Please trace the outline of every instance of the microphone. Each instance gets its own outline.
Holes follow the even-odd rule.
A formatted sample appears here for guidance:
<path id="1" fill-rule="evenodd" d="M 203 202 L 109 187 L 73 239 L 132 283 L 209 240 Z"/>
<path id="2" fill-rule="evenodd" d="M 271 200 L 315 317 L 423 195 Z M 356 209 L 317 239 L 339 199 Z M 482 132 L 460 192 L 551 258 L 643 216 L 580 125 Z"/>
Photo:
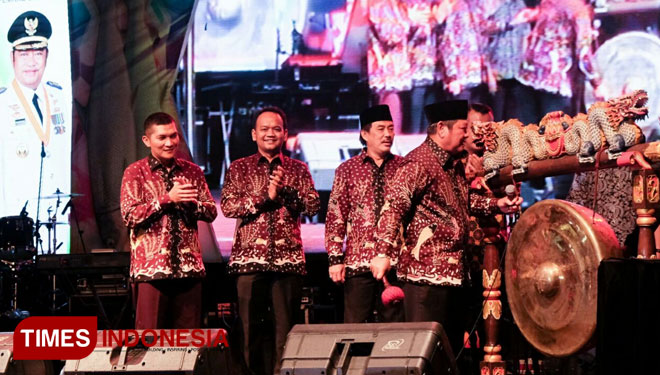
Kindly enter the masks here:
<path id="1" fill-rule="evenodd" d="M 43 141 L 41 144 L 41 158 L 45 158 L 46 157 L 45 146 Z"/>
<path id="2" fill-rule="evenodd" d="M 20 213 L 20 216 L 26 217 L 27 215 L 28 217 L 26 209 L 28 204 L 29 200 L 25 202 L 25 204 L 22 209 Z"/>
<path id="3" fill-rule="evenodd" d="M 505 193 L 508 199 L 509 198 L 511 200 L 515 199 L 516 195 L 517 195 L 515 186 L 511 184 L 510 184 L 505 187 Z"/>
<path id="4" fill-rule="evenodd" d="M 513 184 L 510 184 L 505 187 L 505 192 L 506 196 L 509 200 L 513 200 L 517 197 L 517 193 L 516 188 Z M 517 220 L 519 215 L 518 212 L 514 212 L 516 213 L 511 213 L 507 215 L 507 216 L 509 227 L 513 227 L 513 226 Z"/>
<path id="5" fill-rule="evenodd" d="M 63 209 L 61 213 L 61 215 L 64 215 L 69 208 L 70 208 L 72 204 L 72 200 L 70 198 L 69 200 Z"/>

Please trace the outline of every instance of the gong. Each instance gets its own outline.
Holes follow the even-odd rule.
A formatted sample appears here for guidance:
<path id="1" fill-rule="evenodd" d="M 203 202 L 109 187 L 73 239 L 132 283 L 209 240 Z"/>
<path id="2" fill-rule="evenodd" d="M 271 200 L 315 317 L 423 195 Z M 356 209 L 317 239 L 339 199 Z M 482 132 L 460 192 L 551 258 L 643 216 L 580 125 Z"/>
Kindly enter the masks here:
<path id="1" fill-rule="evenodd" d="M 613 230 L 603 218 L 587 208 L 561 200 L 544 200 L 533 205 L 522 214 L 512 232 L 508 242 L 505 264 L 505 281 L 508 300 L 514 319 L 527 341 L 544 354 L 557 357 L 566 356 L 577 352 L 589 342 L 596 328 L 597 290 L 597 271 L 600 261 L 607 258 L 621 255 L 621 250 Z"/>

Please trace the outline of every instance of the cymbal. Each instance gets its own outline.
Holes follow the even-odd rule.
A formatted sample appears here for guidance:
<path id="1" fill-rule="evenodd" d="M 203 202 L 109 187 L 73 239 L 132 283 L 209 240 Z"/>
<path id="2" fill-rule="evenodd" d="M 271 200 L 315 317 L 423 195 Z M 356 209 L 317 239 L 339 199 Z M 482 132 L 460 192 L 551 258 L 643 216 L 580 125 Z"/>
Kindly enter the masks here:
<path id="1" fill-rule="evenodd" d="M 52 224 L 54 223 L 53 222 L 48 221 L 44 221 L 39 223 L 40 226 L 44 225 L 48 225 Z M 67 222 L 63 222 L 59 221 L 53 224 L 59 225 L 68 225 L 71 223 Z"/>
<path id="2" fill-rule="evenodd" d="M 79 197 L 84 195 L 85 194 L 75 193 L 67 193 L 57 192 L 51 195 L 43 196 L 42 195 L 41 199 L 53 199 L 70 198 Z"/>

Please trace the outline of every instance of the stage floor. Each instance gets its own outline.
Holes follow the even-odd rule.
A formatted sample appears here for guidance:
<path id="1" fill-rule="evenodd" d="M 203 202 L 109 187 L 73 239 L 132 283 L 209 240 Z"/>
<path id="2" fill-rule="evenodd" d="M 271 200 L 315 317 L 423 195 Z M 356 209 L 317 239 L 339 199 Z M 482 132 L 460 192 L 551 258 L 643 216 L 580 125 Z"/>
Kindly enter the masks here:
<path id="1" fill-rule="evenodd" d="M 218 216 L 212 224 L 223 258 L 228 259 L 230 254 L 234 235 L 236 220 L 224 217 L 220 208 L 220 189 L 213 189 L 211 192 L 216 202 L 218 209 Z M 301 231 L 303 244 L 305 252 L 314 254 L 319 253 L 325 253 L 324 240 L 324 232 L 325 228 L 324 224 L 302 224 Z"/>

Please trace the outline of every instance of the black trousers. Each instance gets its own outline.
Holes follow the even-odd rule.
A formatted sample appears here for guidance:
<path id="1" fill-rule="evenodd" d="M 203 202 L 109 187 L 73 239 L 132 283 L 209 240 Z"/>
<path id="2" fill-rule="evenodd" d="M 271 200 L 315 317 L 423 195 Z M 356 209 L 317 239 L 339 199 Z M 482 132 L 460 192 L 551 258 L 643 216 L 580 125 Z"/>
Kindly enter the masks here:
<path id="1" fill-rule="evenodd" d="M 521 89 L 517 86 L 523 86 L 520 82 L 515 79 L 506 79 L 498 82 L 498 89 L 495 93 L 493 99 L 493 105 L 494 119 L 497 121 L 508 120 L 517 117 L 519 113 L 517 101 L 523 98 L 517 98 L 516 95 L 522 95 L 518 91 Z"/>
<path id="2" fill-rule="evenodd" d="M 375 280 L 371 273 L 365 273 L 346 278 L 344 285 L 344 323 L 383 322 L 404 322 L 404 310 L 402 304 L 391 305 L 387 307 L 383 305 L 381 298 L 381 294 L 384 289 L 383 282 Z M 401 286 L 401 284 L 397 281 L 395 272 L 389 272 L 388 279 L 392 285 Z M 374 320 L 374 310 L 377 311 L 377 316 Z"/>
<path id="3" fill-rule="evenodd" d="M 136 314 L 135 329 L 180 328 L 200 328 L 201 324 L 202 298 L 202 284 L 201 279 L 166 279 L 141 282 L 136 283 L 134 290 L 136 294 Z"/>
<path id="4" fill-rule="evenodd" d="M 424 106 L 434 103 L 440 98 L 437 91 L 439 90 L 434 84 L 429 86 L 422 86 L 414 87 L 409 91 L 407 93 L 410 99 L 409 102 L 409 109 L 405 112 L 409 113 L 409 120 L 405 122 L 407 126 L 403 130 L 409 134 L 422 134 L 426 133 L 428 124 L 424 115 Z"/>
<path id="5" fill-rule="evenodd" d="M 484 83 L 479 84 L 479 85 L 462 90 L 458 95 L 454 95 L 448 92 L 447 93 L 447 100 L 456 100 L 460 99 L 469 101 L 471 103 L 478 103 L 485 104 L 492 107 L 493 98 L 491 93 L 489 91 L 488 85 Z"/>
<path id="6" fill-rule="evenodd" d="M 461 287 L 426 285 L 422 285 L 405 282 L 403 288 L 405 295 L 404 304 L 406 322 L 416 322 L 433 321 L 438 322 L 442 325 L 452 347 L 453 354 L 456 355 L 462 347 L 465 317 L 465 307 L 463 301 L 463 291 Z"/>
<path id="7" fill-rule="evenodd" d="M 279 374 L 280 363 L 286 341 L 287 334 L 296 322 L 300 309 L 302 289 L 302 279 L 300 275 L 276 273 L 260 272 L 240 275 L 237 278 L 238 309 L 242 330 L 242 347 L 244 360 L 251 373 L 257 375 L 266 375 Z M 268 340 L 274 336 L 274 341 Z"/>
<path id="8" fill-rule="evenodd" d="M 544 115 L 553 111 L 562 111 L 571 116 L 575 115 L 571 98 L 548 92 L 544 90 L 536 90 L 532 87 L 521 84 L 512 85 L 510 94 L 516 105 L 511 109 L 513 113 L 509 113 L 519 119 L 525 125 L 532 123 L 538 124 Z"/>
<path id="9" fill-rule="evenodd" d="M 514 116 L 526 125 L 532 123 L 538 124 L 547 113 L 555 111 L 561 111 L 571 116 L 577 115 L 577 111 L 572 102 L 572 98 L 555 94 L 542 90 L 536 90 L 531 87 L 520 84 L 512 86 L 511 94 L 515 102 Z M 572 183 L 574 175 L 571 174 L 552 177 L 555 193 L 549 198 L 565 199 Z M 541 178 L 530 182 L 542 186 L 544 185 Z"/>

